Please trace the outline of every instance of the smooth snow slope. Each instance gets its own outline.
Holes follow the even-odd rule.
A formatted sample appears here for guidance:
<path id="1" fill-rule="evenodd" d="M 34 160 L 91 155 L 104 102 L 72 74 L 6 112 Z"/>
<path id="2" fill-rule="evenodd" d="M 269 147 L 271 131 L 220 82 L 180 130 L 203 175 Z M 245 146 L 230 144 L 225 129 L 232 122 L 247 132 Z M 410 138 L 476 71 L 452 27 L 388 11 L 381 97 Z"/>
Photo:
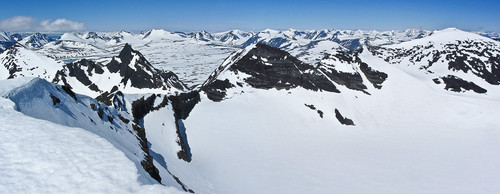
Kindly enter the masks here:
<path id="1" fill-rule="evenodd" d="M 371 89 L 369 95 L 339 86 L 340 93 L 316 92 L 299 88 L 284 90 L 252 88 L 237 76 L 246 77 L 243 73 L 223 72 L 217 77 L 227 79 L 236 86 L 228 89 L 226 98 L 220 102 L 210 101 L 202 92 L 202 98 L 184 122 L 192 155 L 192 162 L 175 165 L 179 171 L 194 171 L 200 174 L 206 182 L 201 182 L 187 174 L 178 174 L 192 190 L 213 193 L 495 193 L 499 190 L 500 152 L 498 113 L 500 107 L 498 86 L 489 88 L 488 94 L 462 93 L 447 91 L 426 78 L 406 72 L 403 67 L 388 64 L 366 50 L 359 57 L 376 69 L 389 75 L 381 89 Z M 335 117 L 335 109 L 339 110 L 343 116 L 352 119 L 357 126 L 342 126 Z M 324 113 L 322 119 L 317 112 L 304 105 L 313 105 Z M 237 82 L 244 83 L 238 88 Z"/>
<path id="2" fill-rule="evenodd" d="M 421 86 L 400 90 L 393 90 L 398 83 L 387 83 L 388 92 L 372 98 L 364 96 L 357 98 L 342 99 L 339 95 L 304 91 L 277 91 L 266 91 L 258 90 L 240 95 L 235 95 L 230 99 L 218 103 L 204 99 L 198 104 L 185 122 L 193 159 L 190 165 L 215 188 L 198 188 L 186 182 L 195 190 L 205 190 L 217 193 L 477 193 L 494 193 L 500 189 L 498 173 L 500 158 L 497 112 L 500 108 L 500 102 L 479 98 L 471 98 L 433 93 Z M 343 126 L 335 119 L 334 108 L 339 109 L 343 115 L 354 120 L 356 127 Z M 309 109 L 303 104 L 313 104 L 325 113 L 321 119 L 316 112 Z"/>
<path id="3" fill-rule="evenodd" d="M 64 126 L 26 116 L 14 110 L 14 103 L 8 99 L 0 98 L 0 122 L 2 126 L 0 130 L 2 137 L 0 141 L 0 171 L 2 175 L 0 179 L 0 193 L 180 193 L 177 189 L 160 185 L 141 185 L 137 180 L 139 176 L 135 165 L 120 151 L 104 139 L 83 129 Z M 1 82 L 3 93 L 6 86 L 15 86 L 20 84 L 9 80 Z"/>

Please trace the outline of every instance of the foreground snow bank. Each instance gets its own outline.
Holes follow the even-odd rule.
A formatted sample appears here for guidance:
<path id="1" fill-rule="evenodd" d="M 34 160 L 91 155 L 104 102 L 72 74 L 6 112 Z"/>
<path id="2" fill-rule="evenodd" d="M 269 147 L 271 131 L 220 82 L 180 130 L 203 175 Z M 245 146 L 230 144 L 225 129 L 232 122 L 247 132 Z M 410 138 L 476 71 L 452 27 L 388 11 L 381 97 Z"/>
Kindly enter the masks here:
<path id="1" fill-rule="evenodd" d="M 14 110 L 14 104 L 9 100 L 0 97 L 0 122 L 2 126 L 0 130 L 1 137 L 0 142 L 0 171 L 0 193 L 125 193 L 175 193 L 180 192 L 174 188 L 168 188 L 161 185 L 141 185 L 137 182 L 138 174 L 136 166 L 125 155 L 104 139 L 83 129 L 64 126 L 26 116 Z"/>

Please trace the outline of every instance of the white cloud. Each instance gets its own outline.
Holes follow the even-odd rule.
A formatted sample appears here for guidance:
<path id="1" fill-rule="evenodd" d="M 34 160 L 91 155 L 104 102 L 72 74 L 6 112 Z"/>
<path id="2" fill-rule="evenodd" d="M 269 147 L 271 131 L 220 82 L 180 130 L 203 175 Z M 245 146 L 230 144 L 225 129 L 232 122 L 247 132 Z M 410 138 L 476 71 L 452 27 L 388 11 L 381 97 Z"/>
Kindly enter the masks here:
<path id="1" fill-rule="evenodd" d="M 39 21 L 36 19 L 31 17 L 21 16 L 16 16 L 14 17 L 5 19 L 0 21 L 0 30 L 3 31 L 66 31 L 81 30 L 85 29 L 85 25 L 82 23 L 68 20 L 63 18 L 54 20 L 56 21 L 46 20 Z"/>

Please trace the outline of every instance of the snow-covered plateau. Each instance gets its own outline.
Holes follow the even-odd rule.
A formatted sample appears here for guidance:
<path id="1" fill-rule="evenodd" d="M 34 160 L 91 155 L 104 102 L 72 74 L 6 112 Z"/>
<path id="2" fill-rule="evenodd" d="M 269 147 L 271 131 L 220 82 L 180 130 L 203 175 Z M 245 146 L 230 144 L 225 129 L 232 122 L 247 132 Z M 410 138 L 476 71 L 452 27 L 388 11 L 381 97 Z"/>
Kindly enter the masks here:
<path id="1" fill-rule="evenodd" d="M 302 31 L 295 30 L 250 32 L 235 30 L 221 33 L 195 32 L 189 33 L 152 30 L 143 33 L 115 32 L 66 33 L 55 39 L 41 33 L 18 38 L 3 32 L 0 37 L 11 43 L 0 55 L 0 119 L 2 123 L 0 145 L 0 193 L 353 193 L 498 193 L 500 189 L 500 123 L 500 44 L 492 34 L 466 32 L 453 27 L 444 30 L 367 31 L 328 30 Z"/>

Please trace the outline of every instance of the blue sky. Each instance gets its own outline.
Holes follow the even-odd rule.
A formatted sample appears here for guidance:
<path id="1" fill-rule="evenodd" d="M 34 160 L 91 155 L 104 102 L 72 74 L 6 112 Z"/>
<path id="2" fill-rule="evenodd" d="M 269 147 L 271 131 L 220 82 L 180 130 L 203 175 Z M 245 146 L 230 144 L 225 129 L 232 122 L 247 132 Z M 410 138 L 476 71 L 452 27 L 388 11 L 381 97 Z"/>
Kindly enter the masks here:
<path id="1" fill-rule="evenodd" d="M 489 0 L 479 1 L 460 0 L 454 1 L 449 0 L 437 1 L 424 0 L 414 1 L 368 1 L 362 0 L 352 1 L 318 0 L 314 1 L 278 0 L 273 1 L 267 0 L 227 1 L 218 0 L 206 1 L 182 0 L 173 1 L 137 0 L 110 1 L 106 0 L 67 1 L 30 1 L 19 0 L 3 2 L 0 14 L 0 30 L 12 31 L 33 30 L 63 30 L 67 28 L 75 30 L 110 31 L 122 30 L 137 31 L 155 28 L 161 28 L 174 31 L 183 31 L 206 30 L 211 32 L 235 29 L 247 30 L 278 29 L 369 29 L 382 30 L 416 28 L 433 30 L 449 27 L 455 27 L 466 30 L 475 31 L 479 30 L 500 32 L 500 1 Z M 17 16 L 23 16 L 32 19 L 26 22 L 31 26 L 23 28 L 24 23 L 11 19 Z M 56 23 L 56 19 L 66 19 Z"/>

